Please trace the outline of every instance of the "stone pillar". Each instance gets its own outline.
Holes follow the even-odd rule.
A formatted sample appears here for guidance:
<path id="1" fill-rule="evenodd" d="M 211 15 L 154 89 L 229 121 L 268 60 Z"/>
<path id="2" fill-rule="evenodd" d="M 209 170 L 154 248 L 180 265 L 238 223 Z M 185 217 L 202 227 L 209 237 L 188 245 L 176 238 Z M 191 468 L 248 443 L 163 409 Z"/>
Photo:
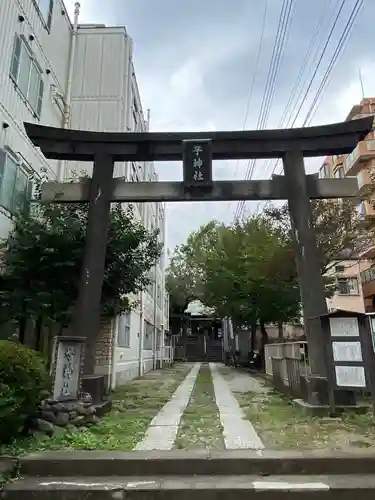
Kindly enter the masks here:
<path id="1" fill-rule="evenodd" d="M 314 228 L 312 224 L 312 215 L 311 204 L 307 194 L 307 182 L 302 151 L 295 150 L 286 153 L 283 160 L 285 178 L 288 188 L 288 202 L 292 229 L 294 236 L 295 255 L 302 303 L 305 328 L 309 351 L 309 360 L 312 374 L 322 377 L 326 377 L 326 364 L 324 348 L 325 344 L 323 333 L 319 319 L 313 319 L 327 313 L 325 294 L 324 280 L 322 276 Z"/>
<path id="2" fill-rule="evenodd" d="M 81 272 L 78 297 L 73 316 L 73 330 L 75 335 L 86 338 L 85 364 L 84 371 L 86 375 L 93 375 L 95 367 L 95 352 L 96 340 L 100 331 L 101 296 L 104 274 L 110 204 L 112 189 L 112 180 L 114 165 L 113 158 L 107 154 L 97 154 L 95 158 L 92 177 L 90 181 L 88 218 L 86 232 L 84 257 Z"/>

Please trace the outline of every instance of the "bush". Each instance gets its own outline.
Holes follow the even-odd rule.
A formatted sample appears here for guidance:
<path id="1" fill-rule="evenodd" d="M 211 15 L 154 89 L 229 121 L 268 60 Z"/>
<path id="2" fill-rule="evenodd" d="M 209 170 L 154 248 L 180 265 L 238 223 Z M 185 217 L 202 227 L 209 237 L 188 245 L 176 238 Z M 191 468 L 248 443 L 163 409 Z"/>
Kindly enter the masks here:
<path id="1" fill-rule="evenodd" d="M 46 365 L 42 357 L 35 351 L 13 341 L 1 340 L 0 343 L 0 442 L 3 443 L 8 441 L 18 434 L 23 428 L 27 417 L 34 415 L 38 406 L 51 387 L 51 382 Z"/>

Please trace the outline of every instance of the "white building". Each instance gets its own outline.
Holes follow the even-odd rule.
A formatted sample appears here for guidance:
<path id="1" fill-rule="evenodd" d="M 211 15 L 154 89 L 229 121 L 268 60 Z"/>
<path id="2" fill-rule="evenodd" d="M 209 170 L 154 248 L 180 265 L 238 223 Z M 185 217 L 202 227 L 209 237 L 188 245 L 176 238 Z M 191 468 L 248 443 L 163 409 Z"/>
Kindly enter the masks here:
<path id="1" fill-rule="evenodd" d="M 38 149 L 33 147 L 24 130 L 23 121 L 34 122 L 50 126 L 111 132 L 134 131 L 147 131 L 148 124 L 143 112 L 132 60 L 132 41 L 124 27 L 106 27 L 102 25 L 79 25 L 79 4 L 76 4 L 74 23 L 70 22 L 64 3 L 60 0 L 1 0 L 0 7 L 0 237 L 5 239 L 12 225 L 12 214 L 18 205 L 25 202 L 30 195 L 30 176 L 45 170 L 50 178 L 62 180 L 71 176 L 72 170 L 90 170 L 90 165 L 47 161 Z M 163 256 L 152 273 L 153 285 L 139 296 L 139 307 L 115 320 L 98 345 L 98 373 L 105 375 L 109 385 L 115 385 L 150 370 L 157 365 L 158 352 L 164 344 L 164 333 L 168 328 L 168 298 L 165 291 L 165 257 Z M 161 241 L 165 239 L 165 212 L 162 204 L 148 203 L 135 207 L 135 212 L 148 229 L 159 228 Z M 127 181 L 156 180 L 153 163 L 130 164 L 116 163 L 115 176 L 124 177 Z"/>

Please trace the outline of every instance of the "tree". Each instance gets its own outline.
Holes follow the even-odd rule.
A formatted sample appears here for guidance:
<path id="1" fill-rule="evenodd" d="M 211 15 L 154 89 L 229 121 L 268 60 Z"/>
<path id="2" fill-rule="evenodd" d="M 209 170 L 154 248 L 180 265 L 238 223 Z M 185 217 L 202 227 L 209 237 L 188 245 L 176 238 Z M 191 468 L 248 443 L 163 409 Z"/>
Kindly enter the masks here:
<path id="1" fill-rule="evenodd" d="M 274 230 L 272 226 L 260 216 L 256 216 L 235 225 L 231 228 L 222 228 L 218 251 L 210 253 L 206 265 L 208 278 L 205 283 L 205 293 L 207 305 L 219 307 L 223 307 L 223 296 L 225 296 L 225 307 L 230 304 L 230 315 L 238 325 L 243 324 L 251 327 L 258 323 L 262 326 L 266 323 L 293 320 L 299 315 L 299 294 L 294 263 L 290 259 L 290 248 Z"/>
<path id="2" fill-rule="evenodd" d="M 194 278 L 194 293 L 206 306 L 214 308 L 220 317 L 230 316 L 236 325 L 249 327 L 254 331 L 258 323 L 261 327 L 264 342 L 268 340 L 264 323 L 293 320 L 300 315 L 300 298 L 294 262 L 291 258 L 291 248 L 287 239 L 267 220 L 261 216 L 255 216 L 243 222 L 228 226 L 212 221 L 189 236 L 186 245 L 179 248 L 179 260 L 184 262 L 184 266 Z"/>
<path id="3" fill-rule="evenodd" d="M 177 247 L 174 252 L 169 264 L 166 275 L 166 289 L 169 294 L 169 316 L 170 328 L 173 333 L 177 333 L 181 331 L 181 328 L 185 326 L 184 319 L 184 312 L 188 306 L 189 303 L 195 298 L 194 287 L 192 276 L 189 271 L 183 250 L 181 247 Z"/>
<path id="4" fill-rule="evenodd" d="M 166 276 L 166 286 L 169 296 L 171 313 L 179 314 L 183 314 L 189 303 L 196 298 L 195 293 L 195 288 L 192 275 L 187 264 L 187 260 L 182 247 L 177 247 L 174 252 L 170 260 Z"/>
<path id="5" fill-rule="evenodd" d="M 374 238 L 374 231 L 364 227 L 363 221 L 363 217 L 358 213 L 356 203 L 351 200 L 312 200 L 312 218 L 315 229 L 318 250 L 320 258 L 320 265 L 322 274 L 326 273 L 333 261 L 349 259 L 357 257 L 360 252 L 363 251 Z M 264 215 L 271 223 L 275 225 L 282 234 L 291 241 L 292 237 L 289 213 L 287 204 L 280 207 L 276 207 L 272 206 L 264 210 Z"/>
<path id="6" fill-rule="evenodd" d="M 51 321 L 66 325 L 70 323 L 73 306 L 77 298 L 80 272 L 83 259 L 85 232 L 87 223 L 88 205 L 84 204 L 33 203 L 32 209 L 27 213 L 21 213 L 16 216 L 13 230 L 9 236 L 3 258 L 4 270 L 1 283 L 2 321 L 16 320 L 22 323 L 27 318 L 39 323 Z M 113 204 L 110 214 L 104 281 L 102 291 L 102 315 L 112 317 L 129 308 L 128 294 L 137 293 L 149 284 L 148 273 L 161 254 L 161 245 L 158 241 L 157 232 L 151 233 L 135 220 L 131 208 L 123 209 L 120 204 Z"/>

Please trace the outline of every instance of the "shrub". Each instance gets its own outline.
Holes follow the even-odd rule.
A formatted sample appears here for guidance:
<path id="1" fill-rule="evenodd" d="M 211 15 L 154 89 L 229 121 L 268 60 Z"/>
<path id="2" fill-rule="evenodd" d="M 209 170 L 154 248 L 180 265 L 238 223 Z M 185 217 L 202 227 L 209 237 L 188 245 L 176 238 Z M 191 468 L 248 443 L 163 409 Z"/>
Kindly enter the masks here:
<path id="1" fill-rule="evenodd" d="M 20 344 L 12 341 L 0 340 L 0 442 L 7 442 L 23 429 L 27 417 L 32 416 L 36 411 L 39 404 L 46 395 L 46 391 L 50 390 L 51 383 L 45 362 L 39 353 Z"/>

